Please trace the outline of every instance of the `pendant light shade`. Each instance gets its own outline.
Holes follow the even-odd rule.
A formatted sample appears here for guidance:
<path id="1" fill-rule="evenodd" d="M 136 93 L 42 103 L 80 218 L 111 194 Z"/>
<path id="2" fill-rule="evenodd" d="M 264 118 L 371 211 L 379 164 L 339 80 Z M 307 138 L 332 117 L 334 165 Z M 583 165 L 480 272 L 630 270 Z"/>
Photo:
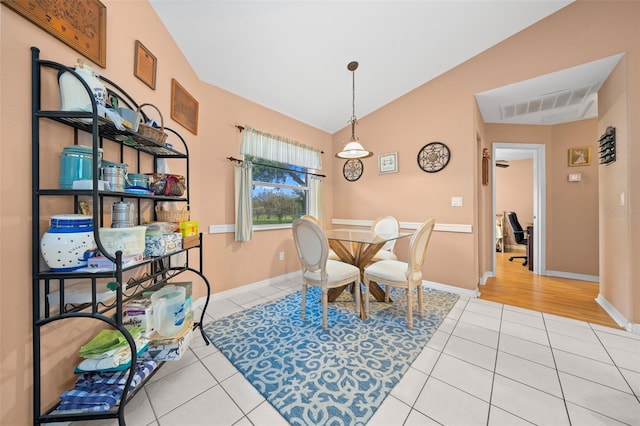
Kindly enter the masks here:
<path id="1" fill-rule="evenodd" d="M 352 115 L 350 119 L 351 127 L 351 137 L 342 150 L 336 154 L 336 157 L 346 159 L 366 158 L 372 156 L 373 152 L 368 151 L 360 144 L 359 140 L 355 135 L 355 126 L 357 122 L 357 119 L 355 115 L 355 71 L 358 67 L 358 62 L 354 61 L 349 63 L 347 67 L 352 73 Z"/>

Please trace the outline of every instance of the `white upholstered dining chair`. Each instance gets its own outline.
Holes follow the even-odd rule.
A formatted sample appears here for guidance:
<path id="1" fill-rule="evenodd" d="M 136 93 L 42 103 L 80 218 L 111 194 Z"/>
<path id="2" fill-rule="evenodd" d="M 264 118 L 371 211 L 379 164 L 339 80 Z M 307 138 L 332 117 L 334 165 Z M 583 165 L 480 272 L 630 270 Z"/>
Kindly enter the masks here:
<path id="1" fill-rule="evenodd" d="M 300 218 L 313 221 L 316 224 L 322 229 L 324 229 L 323 225 L 320 222 L 315 216 L 309 215 L 305 215 Z M 328 259 L 333 260 L 340 260 L 339 256 L 335 253 L 335 251 L 329 248 Z"/>
<path id="2" fill-rule="evenodd" d="M 338 261 L 328 259 L 328 242 L 323 230 L 313 221 L 301 218 L 295 220 L 292 225 L 293 236 L 300 262 L 302 266 L 303 278 L 301 304 L 301 316 L 305 320 L 306 308 L 306 295 L 308 286 L 320 286 L 322 295 L 323 329 L 327 330 L 328 289 L 340 287 L 356 282 L 355 301 L 356 314 L 360 315 L 360 272 L 358 268 L 352 265 Z"/>
<path id="3" fill-rule="evenodd" d="M 371 227 L 371 231 L 377 235 L 381 235 L 386 237 L 391 236 L 397 237 L 399 233 L 399 222 L 392 216 L 387 215 L 385 216 L 381 216 L 375 219 Z M 397 260 L 397 256 L 395 255 L 394 250 L 396 239 L 394 239 L 387 242 L 374 256 L 370 262 L 375 262 L 383 260 Z"/>
<path id="4" fill-rule="evenodd" d="M 436 220 L 432 218 L 423 223 L 412 237 L 409 246 L 409 256 L 408 263 L 396 260 L 383 260 L 371 264 L 364 269 L 364 294 L 368 296 L 370 283 L 372 281 L 385 286 L 385 301 L 389 301 L 390 287 L 397 287 L 406 289 L 407 299 L 407 325 L 409 329 L 413 329 L 413 312 L 412 299 L 413 289 L 417 287 L 418 303 L 418 314 L 423 317 L 422 268 L 431 234 Z M 365 315 L 369 316 L 369 297 L 364 300 Z"/>

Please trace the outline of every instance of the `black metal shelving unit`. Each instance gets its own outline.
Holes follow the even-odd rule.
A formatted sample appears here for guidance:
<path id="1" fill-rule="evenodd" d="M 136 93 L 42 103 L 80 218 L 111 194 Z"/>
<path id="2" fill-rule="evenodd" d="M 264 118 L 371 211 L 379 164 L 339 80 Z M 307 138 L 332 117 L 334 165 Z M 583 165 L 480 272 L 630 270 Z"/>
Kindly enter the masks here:
<path id="1" fill-rule="evenodd" d="M 171 142 L 181 142 L 181 147 L 166 146 L 130 130 L 119 130 L 109 121 L 99 116 L 97 106 L 90 87 L 73 69 L 57 62 L 41 60 L 39 48 L 32 47 L 32 243 L 33 381 L 33 402 L 34 424 L 97 419 L 117 418 L 120 425 L 125 425 L 125 406 L 151 376 L 147 377 L 134 391 L 128 391 L 135 372 L 131 369 L 119 403 L 111 411 L 93 412 L 57 412 L 58 404 L 42 410 L 41 334 L 43 327 L 70 318 L 89 318 L 101 321 L 107 325 L 122 332 L 131 349 L 131 366 L 137 362 L 135 341 L 122 323 L 123 304 L 141 295 L 143 291 L 157 289 L 184 272 L 193 272 L 201 278 L 206 287 L 206 298 L 201 317 L 194 324 L 194 329 L 199 328 L 205 343 L 209 343 L 202 329 L 204 314 L 210 298 L 210 285 L 202 270 L 203 259 L 202 234 L 197 245 L 168 255 L 148 258 L 132 266 L 122 267 L 122 252 L 118 251 L 111 257 L 100 241 L 99 228 L 104 226 L 105 199 L 136 200 L 139 224 L 141 203 L 148 203 L 152 216 L 158 203 L 170 201 L 188 203 L 190 198 L 188 184 L 185 197 L 145 195 L 99 190 L 98 151 L 105 143 L 119 144 L 121 161 L 126 149 L 137 150 L 138 169 L 142 155 L 150 155 L 154 160 L 153 172 L 157 171 L 157 158 L 181 159 L 186 162 L 186 177 L 189 184 L 189 157 L 187 144 L 177 131 L 164 127 L 169 133 Z M 79 213 L 79 201 L 91 199 L 95 241 L 99 251 L 117 265 L 114 272 L 54 272 L 42 267 L 38 243 L 44 231 L 40 221 L 42 199 L 66 196 L 73 201 L 74 213 Z M 40 128 L 42 120 L 53 121 L 72 128 L 77 143 L 79 131 L 91 134 L 93 150 L 93 187 L 89 190 L 42 188 L 40 172 L 41 157 Z M 68 72 L 74 75 L 86 89 L 92 104 L 92 112 L 78 112 L 41 109 L 43 76 L 45 72 L 55 73 Z M 80 279 L 87 280 L 91 287 L 91 303 L 65 304 L 65 285 Z M 108 95 L 117 98 L 122 105 L 136 110 L 139 106 L 124 90 L 107 78 L 100 77 L 107 87 Z M 97 293 L 98 284 L 107 280 L 116 283 L 115 300 L 100 303 Z M 181 266 L 170 266 L 169 257 L 185 252 L 186 262 Z M 54 306 L 50 305 L 47 296 L 54 286 L 59 293 L 59 302 Z M 190 266 L 189 251 L 198 250 L 198 269 Z M 124 280 L 123 272 L 141 272 L 137 277 Z"/>

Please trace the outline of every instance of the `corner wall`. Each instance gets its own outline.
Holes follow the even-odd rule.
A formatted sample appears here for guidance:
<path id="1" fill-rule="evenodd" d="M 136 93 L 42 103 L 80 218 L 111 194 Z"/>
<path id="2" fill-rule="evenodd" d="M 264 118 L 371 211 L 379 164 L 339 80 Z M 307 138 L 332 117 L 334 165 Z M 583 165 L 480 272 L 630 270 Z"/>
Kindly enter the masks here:
<path id="1" fill-rule="evenodd" d="M 325 170 L 331 167 L 331 138 L 329 134 L 200 81 L 147 1 L 101 0 L 107 8 L 107 68 L 93 67 L 97 71 L 120 85 L 139 103 L 152 103 L 162 111 L 165 124 L 181 133 L 190 148 L 191 174 L 190 179 L 192 220 L 197 220 L 204 235 L 204 272 L 213 286 L 214 293 L 290 272 L 298 268 L 290 230 L 259 232 L 250 244 L 233 242 L 232 234 L 208 234 L 209 224 L 233 224 L 233 166 L 225 157 L 239 155 L 240 134 L 234 126 L 246 124 L 258 129 L 285 136 L 325 151 Z M 0 425 L 24 425 L 33 423 L 32 405 L 31 224 L 31 114 L 30 47 L 35 46 L 41 49 L 41 58 L 74 66 L 79 54 L 17 14 L 3 4 L 0 8 L 0 141 L 0 318 L 0 378 Z M 44 383 L 44 405 L 49 406 L 58 399 L 60 392 L 71 387 L 74 380 L 72 372 L 78 360 L 77 351 L 91 336 L 94 329 L 104 326 L 94 322 L 73 320 L 51 326 L 45 331 L 43 359 Z M 171 78 L 176 78 L 199 103 L 198 136 L 194 135 L 170 118 Z M 138 39 L 158 58 L 156 90 L 151 89 L 133 75 L 134 43 Z M 56 126 L 47 122 L 45 132 L 50 144 L 46 146 L 53 160 L 42 166 L 48 168 L 47 177 L 56 179 L 60 146 L 73 145 L 73 138 L 60 133 Z M 274 247 L 285 251 L 285 262 L 273 258 Z M 327 211 L 331 216 L 331 190 L 327 189 L 325 199 Z M 193 277 L 195 298 L 201 296 L 204 290 Z M 53 79 L 44 90 L 55 95 L 58 89 Z M 330 176 L 324 182 L 328 189 L 331 184 Z M 36 220 L 48 221 L 49 217 L 44 215 Z"/>
<path id="2" fill-rule="evenodd" d="M 629 119 L 630 94 L 627 84 L 632 63 L 630 58 L 624 56 L 600 91 L 598 101 L 599 116 L 598 131 L 602 135 L 610 125 L 616 128 L 616 162 L 605 166 L 600 166 L 599 190 L 600 196 L 599 206 L 600 210 L 599 226 L 601 283 L 600 293 L 620 314 L 635 323 L 640 322 L 640 304 L 638 288 L 640 282 L 633 272 L 633 263 L 637 263 L 637 253 L 634 253 L 634 242 L 640 235 L 631 231 L 637 228 L 640 214 L 637 205 L 638 190 L 630 179 L 630 167 L 633 160 L 630 155 L 632 151 L 631 136 L 633 120 Z"/>

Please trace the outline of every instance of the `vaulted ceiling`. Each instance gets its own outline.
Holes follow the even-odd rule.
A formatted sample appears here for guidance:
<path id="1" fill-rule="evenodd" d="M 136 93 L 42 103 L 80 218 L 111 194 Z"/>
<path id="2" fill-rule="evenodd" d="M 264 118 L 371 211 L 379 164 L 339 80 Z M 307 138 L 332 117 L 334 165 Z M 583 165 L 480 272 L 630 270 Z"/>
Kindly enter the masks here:
<path id="1" fill-rule="evenodd" d="M 352 73 L 346 69 L 349 62 L 358 61 L 360 66 L 355 73 L 355 107 L 357 117 L 361 118 L 440 75 L 569 4 L 573 0 L 451 1 L 313 1 L 309 0 L 285 1 L 151 0 L 152 5 L 201 80 L 332 134 L 349 124 L 352 105 Z M 598 89 L 617 61 L 611 60 L 592 64 L 476 95 L 485 122 L 548 124 L 586 118 L 593 114 Z"/>

